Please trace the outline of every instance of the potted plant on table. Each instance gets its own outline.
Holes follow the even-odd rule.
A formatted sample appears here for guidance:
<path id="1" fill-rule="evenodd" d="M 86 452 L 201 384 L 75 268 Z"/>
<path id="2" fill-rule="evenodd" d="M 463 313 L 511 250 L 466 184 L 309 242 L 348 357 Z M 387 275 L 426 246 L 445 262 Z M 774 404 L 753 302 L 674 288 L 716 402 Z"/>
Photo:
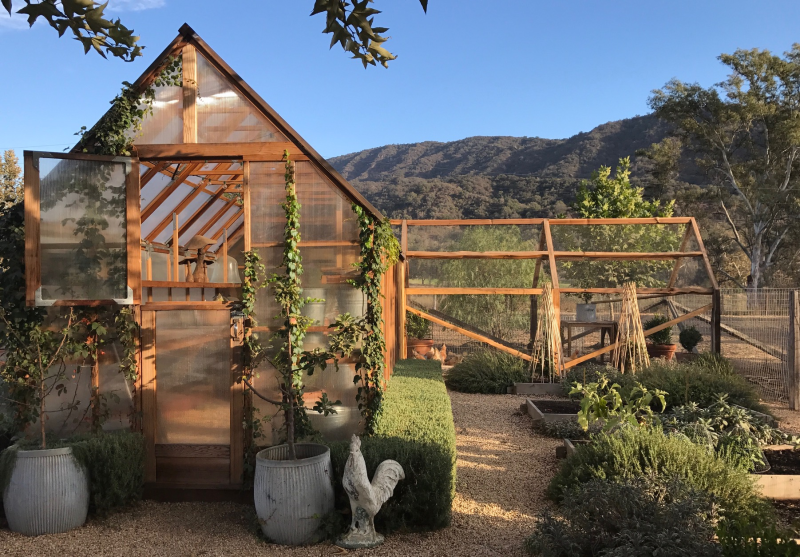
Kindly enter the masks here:
<path id="1" fill-rule="evenodd" d="M 648 338 L 651 341 L 647 343 L 647 349 L 648 355 L 652 358 L 662 358 L 668 361 L 672 361 L 678 345 L 672 343 L 672 327 L 670 326 L 649 335 Z M 664 324 L 669 321 L 667 317 L 662 315 L 656 315 L 652 318 L 644 323 L 643 327 L 645 331 Z"/>
<path id="2" fill-rule="evenodd" d="M 426 319 L 411 312 L 406 311 L 406 332 L 407 358 L 414 359 L 414 352 L 423 356 L 432 351 L 434 342 L 433 339 L 425 338 L 429 334 L 430 324 Z"/>
<path id="3" fill-rule="evenodd" d="M 679 338 L 679 342 L 686 352 L 676 354 L 677 361 L 690 361 L 695 359 L 699 356 L 695 351 L 697 345 L 702 341 L 703 337 L 701 333 L 693 326 L 690 326 L 683 329 L 680 333 Z"/>

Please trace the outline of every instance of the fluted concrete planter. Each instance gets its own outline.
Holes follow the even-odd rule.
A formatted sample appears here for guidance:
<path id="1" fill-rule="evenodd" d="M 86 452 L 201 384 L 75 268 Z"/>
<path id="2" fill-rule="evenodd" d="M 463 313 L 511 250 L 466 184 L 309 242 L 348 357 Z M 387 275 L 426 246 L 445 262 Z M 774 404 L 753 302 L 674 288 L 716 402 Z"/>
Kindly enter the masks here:
<path id="1" fill-rule="evenodd" d="M 329 448 L 323 445 L 309 443 L 295 444 L 298 460 L 288 460 L 288 445 L 282 445 L 262 450 L 257 454 L 254 491 L 255 507 L 263 533 L 276 544 L 297 545 L 314 542 L 322 517 L 334 509 L 334 494 L 332 482 L 332 468 Z"/>
<path id="2" fill-rule="evenodd" d="M 12 531 L 31 536 L 63 532 L 82 526 L 86 520 L 89 503 L 89 485 L 86 471 L 73 459 L 71 447 L 53 449 L 25 451 L 17 451 L 16 462 L 8 485 L 3 494 L 4 508 L 9 527 Z"/>

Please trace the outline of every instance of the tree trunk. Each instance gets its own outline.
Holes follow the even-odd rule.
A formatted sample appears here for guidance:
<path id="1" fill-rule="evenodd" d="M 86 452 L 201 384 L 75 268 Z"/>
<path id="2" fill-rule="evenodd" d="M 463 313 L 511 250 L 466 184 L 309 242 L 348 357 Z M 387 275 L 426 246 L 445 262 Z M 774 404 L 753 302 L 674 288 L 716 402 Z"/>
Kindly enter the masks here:
<path id="1" fill-rule="evenodd" d="M 763 247 L 763 237 L 761 233 L 755 235 L 751 251 L 751 282 L 748 286 L 754 289 L 759 289 L 761 281 L 762 263 L 763 257 L 762 253 Z"/>

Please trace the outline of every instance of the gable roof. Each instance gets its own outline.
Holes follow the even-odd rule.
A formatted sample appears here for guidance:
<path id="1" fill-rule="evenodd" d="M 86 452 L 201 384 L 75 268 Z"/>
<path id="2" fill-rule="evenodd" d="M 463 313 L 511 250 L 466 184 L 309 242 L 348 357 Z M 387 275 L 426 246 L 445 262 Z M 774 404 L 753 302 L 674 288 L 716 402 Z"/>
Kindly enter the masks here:
<path id="1" fill-rule="evenodd" d="M 191 44 L 213 65 L 217 68 L 237 91 L 241 94 L 287 138 L 290 142 L 294 143 L 316 168 L 350 199 L 365 208 L 376 219 L 384 219 L 380 211 L 376 208 L 343 177 L 304 139 L 213 50 L 188 24 L 183 24 L 179 30 L 179 34 L 162 52 L 136 81 L 131 85 L 134 91 L 143 92 L 152 82 L 171 55 L 187 44 Z M 92 129 L 90 129 L 71 151 L 77 153 L 87 139 L 91 139 Z"/>

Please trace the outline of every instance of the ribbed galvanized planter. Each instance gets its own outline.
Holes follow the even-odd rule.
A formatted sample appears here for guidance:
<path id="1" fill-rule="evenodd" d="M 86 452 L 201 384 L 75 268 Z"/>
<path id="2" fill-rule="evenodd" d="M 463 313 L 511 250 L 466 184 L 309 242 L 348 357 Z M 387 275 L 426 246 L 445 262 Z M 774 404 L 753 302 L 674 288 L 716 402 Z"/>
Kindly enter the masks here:
<path id="1" fill-rule="evenodd" d="M 287 545 L 298 545 L 312 542 L 318 530 L 322 517 L 334 509 L 334 493 L 332 483 L 332 468 L 329 448 L 323 445 L 309 443 L 295 444 L 298 460 L 288 460 L 288 445 L 282 445 L 262 450 L 257 454 L 254 491 L 255 506 L 262 530 L 267 537 L 276 543 Z"/>
<path id="2" fill-rule="evenodd" d="M 55 449 L 26 451 L 18 451 L 15 466 L 8 485 L 3 494 L 4 508 L 9 527 L 12 531 L 32 536 L 46 534 L 64 532 L 83 525 L 86 519 L 89 505 L 89 487 L 87 474 L 72 456 L 72 449 L 67 447 Z"/>

